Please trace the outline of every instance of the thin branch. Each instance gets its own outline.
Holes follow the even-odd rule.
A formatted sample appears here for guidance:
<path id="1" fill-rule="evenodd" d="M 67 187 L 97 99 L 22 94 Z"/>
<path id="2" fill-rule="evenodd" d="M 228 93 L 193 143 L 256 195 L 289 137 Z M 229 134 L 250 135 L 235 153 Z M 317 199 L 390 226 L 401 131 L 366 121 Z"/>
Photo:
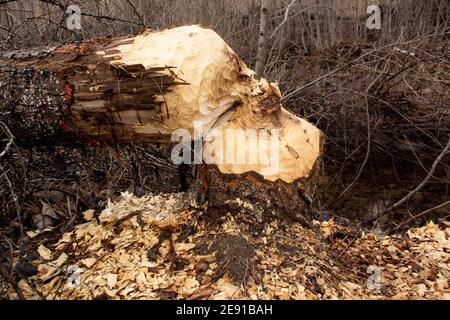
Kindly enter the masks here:
<path id="1" fill-rule="evenodd" d="M 358 170 L 357 174 L 353 180 L 339 195 L 339 196 L 334 199 L 328 206 L 332 206 L 334 204 L 344 196 L 354 185 L 359 179 L 367 162 L 368 161 L 371 150 L 371 134 L 370 117 L 368 99 L 366 94 L 365 99 L 366 108 L 367 126 L 367 148 L 365 157 L 359 169 Z"/>
<path id="2" fill-rule="evenodd" d="M 147 28 L 146 27 L 144 22 L 141 16 L 138 12 L 134 5 L 132 4 L 130 0 L 127 0 L 127 2 L 131 7 L 132 8 L 134 13 L 138 18 L 140 21 L 140 23 L 143 29 Z"/>
<path id="3" fill-rule="evenodd" d="M 357 58 L 347 63 L 346 63 L 330 72 L 304 85 L 297 88 L 290 93 L 282 97 L 282 100 L 285 100 L 296 94 L 304 89 L 313 85 L 319 82 L 324 79 L 329 77 L 342 70 L 350 66 L 356 62 L 380 50 L 386 49 L 394 46 L 411 44 L 425 39 L 430 38 L 447 35 L 450 34 L 449 31 L 437 34 L 433 34 L 422 37 L 418 39 L 415 39 L 401 43 L 395 42 L 369 51 L 361 55 Z"/>
<path id="4" fill-rule="evenodd" d="M 390 231 L 389 233 L 397 230 L 406 225 L 412 221 L 420 217 L 431 213 L 442 208 L 444 208 L 450 205 L 450 200 L 443 203 L 432 208 L 426 210 L 414 216 L 413 216 Z"/>
<path id="5" fill-rule="evenodd" d="M 1 0 L 0 3 L 0 5 L 3 5 L 8 3 L 18 1 L 16 0 Z"/>
<path id="6" fill-rule="evenodd" d="M 365 95 L 364 95 L 366 110 L 367 132 L 367 145 L 366 154 L 364 159 L 355 177 L 352 181 L 329 205 L 330 207 L 334 204 L 346 194 L 354 185 L 358 181 L 369 158 L 371 150 L 371 139 L 372 141 L 371 132 L 370 117 L 368 97 L 370 91 L 372 87 L 385 72 L 389 62 L 390 62 L 390 52 L 386 57 L 387 61 L 381 73 L 378 74 L 375 78 L 368 86 L 365 91 Z"/>
<path id="7" fill-rule="evenodd" d="M 315 5 L 307 7 L 298 12 L 291 17 L 290 18 L 288 17 L 291 7 L 295 4 L 296 0 L 292 0 L 292 1 L 287 7 L 285 13 L 284 19 L 277 27 L 273 32 L 269 38 L 270 39 L 272 39 L 279 30 L 287 21 L 289 19 L 299 15 L 308 10 L 311 9 L 319 7 L 327 8 L 328 9 L 333 10 L 333 8 L 328 6 L 322 5 Z"/>
<path id="8" fill-rule="evenodd" d="M 7 153 L 11 146 L 14 140 L 14 136 L 11 132 L 7 125 L 2 121 L 0 121 L 0 125 L 3 127 L 3 131 L 5 132 L 9 139 L 9 140 L 5 148 L 0 154 L 0 158 L 1 158 Z"/>
<path id="9" fill-rule="evenodd" d="M 19 201 L 19 199 L 14 190 L 14 188 L 13 184 L 9 178 L 7 174 L 1 176 L 6 180 L 6 181 L 10 189 L 11 195 L 13 199 L 16 209 L 18 222 L 20 227 L 20 232 L 22 236 L 23 234 L 23 229 L 21 213 L 21 207 Z M 5 171 L 4 168 L 0 162 L 0 169 L 1 171 Z"/>
<path id="10" fill-rule="evenodd" d="M 446 155 L 450 148 L 450 133 L 449 135 L 449 139 L 446 146 L 441 153 L 435 160 L 426 177 L 415 189 L 410 192 L 404 197 L 395 203 L 390 206 L 375 217 L 369 220 L 368 223 L 370 223 L 381 218 L 383 216 L 394 209 L 400 206 L 410 199 L 414 194 L 418 192 L 426 185 L 433 175 L 437 166 Z"/>
<path id="11" fill-rule="evenodd" d="M 290 4 L 287 7 L 285 12 L 284 19 L 275 29 L 269 38 L 270 39 L 272 39 L 279 29 L 287 22 L 289 14 L 291 7 L 295 4 L 296 0 L 292 0 Z"/>
<path id="12" fill-rule="evenodd" d="M 142 26 L 140 25 L 142 24 L 134 21 L 125 20 L 120 18 L 112 17 L 104 15 L 96 15 L 88 13 L 83 13 L 82 11 L 81 15 L 84 16 L 95 18 L 95 19 L 100 20 L 104 19 L 107 20 L 119 22 Z"/>
<path id="13" fill-rule="evenodd" d="M 25 300 L 25 297 L 21 289 L 15 280 L 9 275 L 7 273 L 2 267 L 0 264 L 0 276 L 4 278 L 6 282 L 8 282 L 17 294 L 19 299 L 21 300 Z"/>

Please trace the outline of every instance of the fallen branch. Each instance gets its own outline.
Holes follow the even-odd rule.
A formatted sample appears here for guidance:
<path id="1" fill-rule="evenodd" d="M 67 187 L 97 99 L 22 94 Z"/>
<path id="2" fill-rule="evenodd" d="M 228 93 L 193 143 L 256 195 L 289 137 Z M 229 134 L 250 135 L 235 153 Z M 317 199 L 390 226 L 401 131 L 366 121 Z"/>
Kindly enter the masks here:
<path id="1" fill-rule="evenodd" d="M 449 139 L 446 146 L 445 147 L 441 153 L 435 160 L 427 175 L 423 181 L 413 190 L 410 192 L 404 197 L 395 203 L 390 206 L 375 217 L 369 220 L 368 223 L 370 223 L 381 218 L 389 212 L 405 203 L 407 201 L 416 193 L 418 192 L 426 185 L 433 175 L 436 168 L 443 158 L 446 155 L 450 148 L 450 133 L 449 135 Z"/>
<path id="2" fill-rule="evenodd" d="M 414 216 L 413 216 L 407 220 L 391 230 L 390 230 L 389 234 L 390 233 L 397 230 L 406 225 L 412 221 L 418 218 L 436 211 L 442 208 L 444 208 L 450 205 L 450 200 L 443 203 L 432 208 L 426 210 Z"/>

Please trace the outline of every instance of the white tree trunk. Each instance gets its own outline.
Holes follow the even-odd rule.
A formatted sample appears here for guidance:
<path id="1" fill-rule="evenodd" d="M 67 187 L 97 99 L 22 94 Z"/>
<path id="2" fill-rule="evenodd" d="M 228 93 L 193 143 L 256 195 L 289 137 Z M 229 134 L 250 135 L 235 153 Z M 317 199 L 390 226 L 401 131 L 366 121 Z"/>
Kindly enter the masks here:
<path id="1" fill-rule="evenodd" d="M 259 33 L 258 46 L 258 50 L 256 59 L 255 72 L 258 77 L 262 77 L 264 72 L 267 55 L 268 28 L 269 20 L 269 0 L 261 0 L 260 20 Z"/>

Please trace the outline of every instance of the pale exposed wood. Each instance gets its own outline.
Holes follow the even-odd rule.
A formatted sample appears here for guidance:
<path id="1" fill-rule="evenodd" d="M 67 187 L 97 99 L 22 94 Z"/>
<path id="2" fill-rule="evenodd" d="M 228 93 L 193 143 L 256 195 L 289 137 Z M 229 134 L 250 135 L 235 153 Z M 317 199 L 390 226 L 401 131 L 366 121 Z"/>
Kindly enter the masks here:
<path id="1" fill-rule="evenodd" d="M 239 80 L 239 77 L 251 76 L 251 72 L 232 50 L 214 31 L 197 26 L 187 26 L 156 32 L 147 32 L 131 39 L 133 41 L 125 44 L 112 43 L 114 53 L 109 55 L 102 50 L 96 53 L 106 59 L 112 59 L 110 63 L 117 66 L 140 65 L 147 69 L 156 67 L 167 66 L 171 67 L 169 75 L 174 75 L 182 83 L 186 83 L 186 86 L 179 86 L 164 93 L 160 98 L 164 102 L 162 108 L 162 123 L 158 129 L 165 132 L 171 132 L 178 128 L 188 129 L 193 134 L 194 120 L 203 122 L 205 131 L 216 121 L 218 117 L 233 105 L 233 100 L 239 100 L 239 96 L 248 93 L 240 91 L 248 91 Z M 153 132 L 154 122 L 149 121 L 140 125 L 137 131 L 141 133 Z"/>
<path id="2" fill-rule="evenodd" d="M 238 108 L 223 121 L 218 123 L 214 128 L 218 131 L 210 133 L 214 136 L 213 142 L 208 137 L 205 150 L 204 159 L 209 163 L 216 161 L 221 172 L 231 174 L 240 174 L 251 171 L 261 174 L 266 180 L 275 181 L 279 179 L 289 183 L 301 177 L 308 177 L 315 163 L 320 156 L 321 132 L 308 122 L 293 115 L 283 108 L 280 103 L 281 95 L 277 85 L 273 83 L 269 84 L 263 79 L 260 83 L 264 94 L 246 98 L 242 106 Z M 253 134 L 246 135 L 246 130 L 253 129 Z M 277 131 L 270 133 L 271 129 L 278 130 L 278 136 L 274 136 Z M 211 154 L 215 154 L 215 160 L 210 159 Z M 242 164 L 232 164 L 241 159 Z M 213 152 L 209 149 L 218 149 Z"/>
<path id="3" fill-rule="evenodd" d="M 22 80 L 25 75 L 33 75 L 36 97 L 25 97 L 11 87 L 5 93 L 13 92 L 11 101 L 0 106 L 2 110 L 15 113 L 19 117 L 18 130 L 25 138 L 33 133 L 32 127 L 43 120 L 46 124 L 38 134 L 45 137 L 48 127 L 55 138 L 61 136 L 60 128 L 91 140 L 113 143 L 162 141 L 170 143 L 172 132 L 177 129 L 185 129 L 191 133 L 191 138 L 209 138 L 212 131 L 218 132 L 214 146 L 222 142 L 226 147 L 232 139 L 242 138 L 241 132 L 252 128 L 257 134 L 256 148 L 250 144 L 238 144 L 214 155 L 210 152 L 213 143 L 207 140 L 203 158 L 205 162 L 218 168 L 222 174 L 240 174 L 252 171 L 269 181 L 281 180 L 285 183 L 308 178 L 320 156 L 321 146 L 321 132 L 308 122 L 289 113 L 281 105 L 281 94 L 276 83 L 271 83 L 257 77 L 215 31 L 198 26 L 186 26 L 155 32 L 147 31 L 135 37 L 115 39 L 97 39 L 78 45 L 67 45 L 43 54 L 43 58 L 9 59 L 0 59 L 0 67 L 7 68 L 16 79 L 10 83 Z M 267 161 L 245 162 L 225 161 L 224 157 L 234 158 L 241 154 L 252 155 L 258 153 L 275 155 L 277 161 L 268 165 Z M 279 136 L 275 145 L 266 144 L 272 138 L 259 133 L 277 129 Z M 23 117 L 24 112 L 28 112 L 35 117 L 33 121 Z M 224 135 L 234 129 L 232 138 Z M 11 107 L 15 102 L 23 111 Z"/>

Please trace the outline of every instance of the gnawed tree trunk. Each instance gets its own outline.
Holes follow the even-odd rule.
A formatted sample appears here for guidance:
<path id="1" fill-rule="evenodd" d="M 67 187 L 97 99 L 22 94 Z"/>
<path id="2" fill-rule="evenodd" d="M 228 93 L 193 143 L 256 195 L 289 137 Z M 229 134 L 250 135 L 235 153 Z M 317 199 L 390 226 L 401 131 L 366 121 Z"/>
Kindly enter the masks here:
<path id="1" fill-rule="evenodd" d="M 197 26 L 187 26 L 156 32 L 147 31 L 136 37 L 115 39 L 103 38 L 41 51 L 12 53 L 0 58 L 0 119 L 10 127 L 16 138 L 16 142 L 45 144 L 69 141 L 85 141 L 107 143 L 175 142 L 181 137 L 184 139 L 173 154 L 176 159 L 180 150 L 185 154 L 189 151 L 191 140 L 203 141 L 194 158 L 201 163 L 197 184 L 200 198 L 208 200 L 210 206 L 233 207 L 236 202 L 258 212 L 284 212 L 294 215 L 302 212 L 313 193 L 322 149 L 322 134 L 316 127 L 286 111 L 281 105 L 281 94 L 276 83 L 256 79 L 255 75 L 214 31 Z M 183 159 L 192 159 L 190 155 Z"/>

